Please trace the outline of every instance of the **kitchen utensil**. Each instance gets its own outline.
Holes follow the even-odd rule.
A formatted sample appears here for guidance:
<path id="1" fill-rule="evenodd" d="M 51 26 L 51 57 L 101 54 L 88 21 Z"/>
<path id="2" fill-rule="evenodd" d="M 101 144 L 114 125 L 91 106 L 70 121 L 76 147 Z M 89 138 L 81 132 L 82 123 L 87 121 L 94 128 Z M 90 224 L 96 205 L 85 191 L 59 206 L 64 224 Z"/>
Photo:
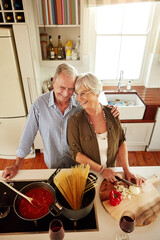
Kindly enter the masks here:
<path id="1" fill-rule="evenodd" d="M 68 203 L 61 193 L 58 189 L 59 188 L 55 188 L 56 203 L 51 204 L 49 208 L 51 213 L 55 216 L 57 216 L 61 214 L 68 218 L 72 220 L 78 220 L 88 215 L 90 212 L 92 210 L 95 196 L 95 187 L 94 187 L 88 191 L 84 194 L 81 208 L 78 210 L 73 210 Z M 89 172 L 87 180 L 87 184 L 94 183 L 96 182 L 98 178 L 97 177 L 95 174 Z"/>
<path id="2" fill-rule="evenodd" d="M 47 181 L 47 183 L 43 182 L 35 182 L 27 185 L 20 190 L 20 192 L 24 193 L 24 194 L 30 190 L 36 188 L 43 188 L 47 190 L 52 194 L 52 195 L 55 202 L 55 191 L 51 185 L 49 184 L 53 183 L 53 179 L 56 174 L 60 171 L 59 167 L 50 177 Z M 21 218 L 24 220 L 31 221 L 35 221 L 44 217 L 49 213 L 49 209 L 48 212 L 48 213 L 38 218 L 34 219 L 30 219 L 24 218 L 21 214 L 19 210 L 19 204 L 22 198 L 21 196 L 17 195 L 15 196 L 17 197 L 15 197 L 13 205 L 15 213 Z"/>
<path id="3" fill-rule="evenodd" d="M 140 189 L 140 194 L 130 199 L 123 199 L 119 205 L 115 206 L 114 207 L 110 205 L 109 199 L 109 195 L 110 191 L 115 189 L 114 186 L 118 183 L 112 183 L 108 182 L 105 180 L 102 181 L 100 188 L 100 198 L 103 205 L 106 210 L 112 217 L 118 221 L 119 221 L 122 214 L 125 210 L 130 210 L 135 214 L 136 218 L 136 226 L 144 226 L 149 224 L 155 220 L 158 215 L 160 211 L 160 194 L 157 190 L 154 185 L 154 183 L 160 184 L 159 181 L 160 181 L 160 177 L 153 176 L 153 177 L 148 179 L 142 186 Z"/>
<path id="4" fill-rule="evenodd" d="M 130 186 L 134 186 L 137 187 L 137 185 L 125 179 L 121 178 L 117 176 L 114 177 L 119 181 L 121 181 L 125 183 Z"/>
<path id="5" fill-rule="evenodd" d="M 32 198 L 27 196 L 21 192 L 16 189 L 6 182 L 0 179 L 0 183 L 1 182 L 14 191 L 18 194 L 20 195 L 28 201 L 35 207 L 38 208 L 36 207 L 40 207 L 40 205 L 37 199 Z"/>

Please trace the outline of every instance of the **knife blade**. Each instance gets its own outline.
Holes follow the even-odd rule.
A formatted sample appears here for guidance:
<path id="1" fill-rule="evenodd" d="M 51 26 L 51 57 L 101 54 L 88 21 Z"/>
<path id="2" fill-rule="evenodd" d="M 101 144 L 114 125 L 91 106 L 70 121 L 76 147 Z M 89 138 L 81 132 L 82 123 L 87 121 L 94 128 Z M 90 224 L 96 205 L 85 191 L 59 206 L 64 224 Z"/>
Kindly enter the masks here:
<path id="1" fill-rule="evenodd" d="M 130 186 L 130 185 L 135 187 L 139 187 L 137 185 L 125 179 L 121 179 L 120 177 L 116 176 L 114 177 L 119 181 L 121 181 L 125 183 Z"/>

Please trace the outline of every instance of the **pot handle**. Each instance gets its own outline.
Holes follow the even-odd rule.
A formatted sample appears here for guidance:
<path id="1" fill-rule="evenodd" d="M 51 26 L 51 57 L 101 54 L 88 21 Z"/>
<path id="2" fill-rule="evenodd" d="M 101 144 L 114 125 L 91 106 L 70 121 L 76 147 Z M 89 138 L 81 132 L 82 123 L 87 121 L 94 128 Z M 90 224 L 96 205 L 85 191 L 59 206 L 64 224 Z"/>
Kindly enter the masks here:
<path id="1" fill-rule="evenodd" d="M 90 172 L 88 175 L 88 178 L 94 183 L 96 183 L 98 179 L 98 178 L 95 174 Z"/>
<path id="2" fill-rule="evenodd" d="M 61 168 L 57 168 L 55 172 L 51 175 L 47 181 L 47 183 L 51 185 L 51 184 L 54 185 L 53 187 L 55 188 L 54 179 L 54 178 L 59 171 L 60 173 Z"/>
<path id="3" fill-rule="evenodd" d="M 52 203 L 49 207 L 49 211 L 52 215 L 56 217 L 57 216 L 59 216 L 62 212 L 62 207 L 59 206 L 58 203 Z"/>

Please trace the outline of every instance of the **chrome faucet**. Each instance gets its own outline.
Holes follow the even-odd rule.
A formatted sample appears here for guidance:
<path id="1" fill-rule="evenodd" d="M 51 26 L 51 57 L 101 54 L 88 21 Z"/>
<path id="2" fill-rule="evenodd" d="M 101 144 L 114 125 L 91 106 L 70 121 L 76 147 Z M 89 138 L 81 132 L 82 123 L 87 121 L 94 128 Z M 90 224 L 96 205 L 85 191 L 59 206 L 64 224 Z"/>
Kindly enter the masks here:
<path id="1" fill-rule="evenodd" d="M 125 84 L 122 84 L 123 79 L 123 75 L 124 73 L 122 70 L 120 73 L 120 77 L 118 81 L 118 91 L 121 91 L 121 88 L 125 86 Z"/>

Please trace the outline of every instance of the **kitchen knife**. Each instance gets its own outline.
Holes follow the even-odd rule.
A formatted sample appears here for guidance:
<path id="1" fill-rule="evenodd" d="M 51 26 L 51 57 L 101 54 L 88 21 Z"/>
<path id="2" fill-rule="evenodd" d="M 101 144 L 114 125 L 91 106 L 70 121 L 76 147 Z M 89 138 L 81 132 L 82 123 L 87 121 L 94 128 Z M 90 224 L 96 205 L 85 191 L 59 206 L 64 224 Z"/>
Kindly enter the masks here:
<path id="1" fill-rule="evenodd" d="M 134 186 L 135 187 L 139 187 L 137 185 L 125 179 L 121 179 L 120 177 L 116 176 L 114 177 L 119 181 L 121 181 L 127 184 L 128 185 Z"/>

